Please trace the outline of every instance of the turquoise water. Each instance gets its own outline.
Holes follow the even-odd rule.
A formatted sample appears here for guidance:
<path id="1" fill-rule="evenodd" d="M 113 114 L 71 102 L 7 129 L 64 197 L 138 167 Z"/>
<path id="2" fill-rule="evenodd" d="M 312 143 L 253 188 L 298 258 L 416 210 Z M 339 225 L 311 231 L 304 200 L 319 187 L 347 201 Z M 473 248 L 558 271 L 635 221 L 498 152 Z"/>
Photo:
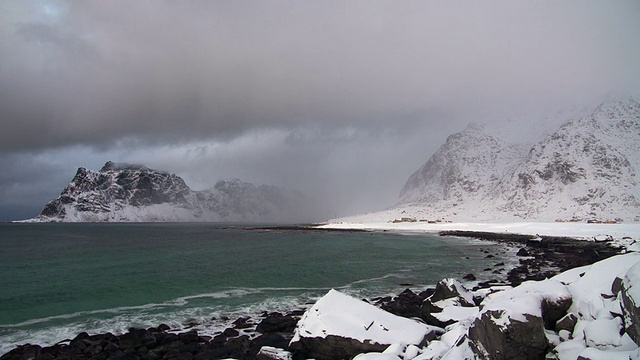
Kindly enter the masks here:
<path id="1" fill-rule="evenodd" d="M 407 285 L 419 291 L 445 277 L 462 275 L 469 272 L 477 273 L 498 259 L 487 260 L 480 250 L 496 246 L 483 242 L 426 235 L 408 235 L 381 233 L 262 230 L 249 227 L 208 224 L 0 224 L 0 355 L 21 343 L 51 344 L 82 332 L 121 332 L 132 326 L 155 326 L 164 322 L 178 329 L 188 323 L 198 323 L 199 331 L 214 332 L 228 325 L 221 317 L 255 316 L 263 311 L 280 311 L 305 307 L 333 287 L 358 297 L 370 297 L 401 292 Z"/>

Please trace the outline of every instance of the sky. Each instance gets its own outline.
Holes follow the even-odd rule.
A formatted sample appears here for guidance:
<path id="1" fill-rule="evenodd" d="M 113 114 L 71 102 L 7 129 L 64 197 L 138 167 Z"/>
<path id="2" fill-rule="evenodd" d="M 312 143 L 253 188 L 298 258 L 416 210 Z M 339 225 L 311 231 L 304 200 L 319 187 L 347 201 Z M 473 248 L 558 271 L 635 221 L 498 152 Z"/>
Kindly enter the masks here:
<path id="1" fill-rule="evenodd" d="M 323 200 L 330 214 L 340 216 L 382 209 L 394 204 L 404 183 L 451 134 L 462 130 L 471 123 L 500 124 L 509 118 L 514 137 L 524 141 L 558 125 L 562 119 L 536 120 L 557 110 L 600 101 L 613 94 L 640 95 L 640 1 L 378 1 L 203 1 L 99 1 L 3 0 L 0 5 L 0 222 L 36 216 L 70 181 L 79 166 L 98 171 L 107 160 L 140 164 L 180 175 L 194 191 L 211 187 L 219 180 L 234 179 L 295 189 Z"/>

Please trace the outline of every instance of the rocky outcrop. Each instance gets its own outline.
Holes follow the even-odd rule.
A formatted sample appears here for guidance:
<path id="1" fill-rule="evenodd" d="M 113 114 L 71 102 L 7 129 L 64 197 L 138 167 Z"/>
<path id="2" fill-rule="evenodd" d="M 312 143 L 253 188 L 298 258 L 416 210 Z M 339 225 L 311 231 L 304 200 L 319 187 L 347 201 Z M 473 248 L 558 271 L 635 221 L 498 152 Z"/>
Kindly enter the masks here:
<path id="1" fill-rule="evenodd" d="M 640 263 L 638 263 L 627 272 L 623 279 L 620 293 L 622 309 L 624 313 L 625 326 L 627 334 L 632 338 L 635 343 L 640 345 Z"/>
<path id="2" fill-rule="evenodd" d="M 424 346 L 427 340 L 434 337 L 438 329 L 413 320 L 400 317 L 382 310 L 366 302 L 350 297 L 335 290 L 331 290 L 308 310 L 299 322 L 293 338 L 290 344 L 290 348 L 303 354 L 309 358 L 326 359 L 341 359 L 351 358 L 361 353 L 382 351 L 390 345 L 399 342 Z"/>
<path id="3" fill-rule="evenodd" d="M 565 315 L 572 302 L 571 294 L 564 285 L 556 281 L 547 280 L 545 286 L 539 286 L 535 283 L 526 283 L 516 288 L 489 296 L 482 305 L 482 310 L 469 329 L 469 338 L 492 359 L 543 359 L 549 346 L 545 332 L 545 328 L 554 328 L 557 321 Z"/>
<path id="4" fill-rule="evenodd" d="M 265 346 L 261 348 L 256 357 L 256 360 L 293 360 L 293 354 L 285 350 L 273 347 Z"/>
<path id="5" fill-rule="evenodd" d="M 528 314 L 524 314 L 524 321 L 513 320 L 507 324 L 503 325 L 494 320 L 502 318 L 503 314 L 499 311 L 488 311 L 482 313 L 480 317 L 476 319 L 469 331 L 470 340 L 480 343 L 491 359 L 540 359 L 544 358 L 548 345 L 543 329 L 543 322 L 541 317 Z"/>
<path id="6" fill-rule="evenodd" d="M 431 295 L 424 300 L 420 308 L 421 316 L 428 324 L 440 327 L 445 327 L 452 324 L 458 320 L 445 315 L 445 311 L 447 307 L 459 307 L 472 308 L 476 306 L 474 302 L 473 295 L 457 280 L 448 278 L 442 280 L 437 283 L 432 295 Z"/>
<path id="7" fill-rule="evenodd" d="M 285 190 L 272 186 L 258 186 L 238 180 L 220 181 L 211 189 L 199 191 L 191 190 L 179 176 L 151 169 L 140 165 L 118 164 L 109 161 L 97 172 L 83 168 L 79 168 L 71 183 L 63 190 L 59 197 L 48 203 L 36 220 L 41 221 L 84 222 L 94 222 L 115 221 L 119 222 L 196 221 L 239 221 L 254 222 L 299 221 L 308 220 L 313 211 L 309 201 L 300 193 Z"/>

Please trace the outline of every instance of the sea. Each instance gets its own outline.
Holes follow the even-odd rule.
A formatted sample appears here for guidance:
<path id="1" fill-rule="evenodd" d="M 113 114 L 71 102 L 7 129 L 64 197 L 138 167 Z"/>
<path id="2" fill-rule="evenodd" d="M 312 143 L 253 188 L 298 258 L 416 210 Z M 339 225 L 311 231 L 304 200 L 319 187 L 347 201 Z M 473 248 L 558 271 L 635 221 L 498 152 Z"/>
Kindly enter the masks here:
<path id="1" fill-rule="evenodd" d="M 478 275 L 501 260 L 500 246 L 483 241 L 418 233 L 320 231 L 272 228 L 251 224 L 175 223 L 30 223 L 2 223 L 0 227 L 0 355 L 21 344 L 52 345 L 85 331 L 91 334 L 110 332 L 116 334 L 126 332 L 129 327 L 150 327 L 165 323 L 176 331 L 194 327 L 202 334 L 214 334 L 229 326 L 232 321 L 240 317 L 258 319 L 263 312 L 284 311 L 309 308 L 314 301 L 333 288 L 359 298 L 371 299 L 378 296 L 395 295 L 408 288 L 419 292 L 447 277 L 460 278 L 469 272 Z M 487 259 L 487 251 L 497 256 Z"/>

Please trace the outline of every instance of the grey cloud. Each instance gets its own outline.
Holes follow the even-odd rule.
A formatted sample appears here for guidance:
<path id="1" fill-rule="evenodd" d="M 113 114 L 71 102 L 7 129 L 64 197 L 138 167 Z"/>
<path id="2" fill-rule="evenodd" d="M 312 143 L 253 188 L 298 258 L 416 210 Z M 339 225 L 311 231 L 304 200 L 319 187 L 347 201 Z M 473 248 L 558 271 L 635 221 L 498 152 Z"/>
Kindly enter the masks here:
<path id="1" fill-rule="evenodd" d="M 70 2 L 58 22 L 22 24 L 12 36 L 13 53 L 3 67 L 4 92 L 21 96 L 2 103 L 2 111 L 16 120 L 0 140 L 6 151 L 14 147 L 35 148 L 73 144 L 107 143 L 126 135 L 166 141 L 187 141 L 196 138 L 235 136 L 249 129 L 292 126 L 319 121 L 324 126 L 368 126 L 370 122 L 391 119 L 399 113 L 411 112 L 423 117 L 435 105 L 464 117 L 486 108 L 530 101 L 537 103 L 564 101 L 589 88 L 589 94 L 611 89 L 612 61 L 623 51 L 628 58 L 621 64 L 628 69 L 639 54 L 628 46 L 637 24 L 621 22 L 638 8 L 633 2 L 612 4 L 587 3 L 586 10 L 574 3 L 550 7 L 552 3 L 524 4 L 447 4 L 412 2 L 351 2 L 345 5 L 326 2 L 160 2 L 150 5 L 137 2 L 116 1 L 104 3 Z M 33 127 L 45 129 L 49 137 L 43 142 L 29 133 Z M 29 64 L 32 55 L 42 58 L 42 64 Z M 629 38 L 627 42 L 608 38 L 616 35 Z M 608 9 L 610 16 L 597 13 Z"/>
<path id="2" fill-rule="evenodd" d="M 361 1 L 268 1 L 159 1 L 151 3 L 134 1 L 9 1 L 0 2 L 0 154 L 36 154 L 80 146 L 92 149 L 91 162 L 100 156 L 116 155 L 127 161 L 139 149 L 139 158 L 163 165 L 162 159 L 154 160 L 152 149 L 185 149 L 200 143 L 201 162 L 193 157 L 191 169 L 177 160 L 164 167 L 194 178 L 212 177 L 294 183 L 297 177 L 301 186 L 353 193 L 359 182 L 375 179 L 369 172 L 398 173 L 377 179 L 370 192 L 388 187 L 394 197 L 401 179 L 427 159 L 430 151 L 450 132 L 461 130 L 468 122 L 484 122 L 518 113 L 536 112 L 597 100 L 612 91 L 640 93 L 640 42 L 640 4 L 636 1 L 499 2 Z M 284 135 L 281 139 L 254 145 L 262 151 L 230 152 L 233 141 L 273 130 Z M 200 169 L 213 163 L 222 175 Z M 391 171 L 380 167 L 390 167 L 398 159 L 404 160 Z"/>

